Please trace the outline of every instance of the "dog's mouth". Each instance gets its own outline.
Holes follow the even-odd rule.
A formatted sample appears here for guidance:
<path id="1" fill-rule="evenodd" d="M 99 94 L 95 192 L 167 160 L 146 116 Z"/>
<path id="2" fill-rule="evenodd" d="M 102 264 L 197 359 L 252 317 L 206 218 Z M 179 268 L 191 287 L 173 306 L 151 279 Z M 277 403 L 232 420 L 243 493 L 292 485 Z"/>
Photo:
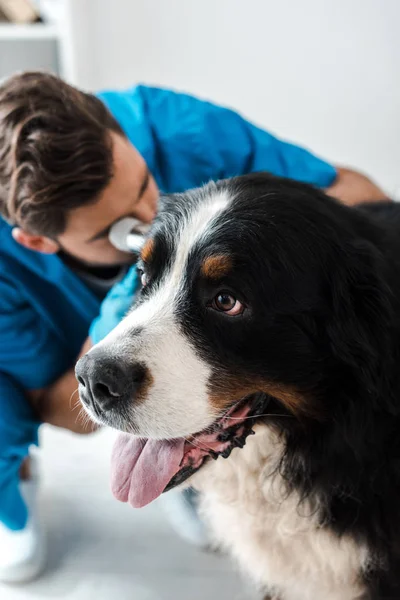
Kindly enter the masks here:
<path id="1" fill-rule="evenodd" d="M 112 490 L 116 498 L 123 502 L 129 502 L 134 508 L 140 508 L 150 503 L 163 493 L 184 482 L 202 467 L 209 459 L 228 458 L 234 448 L 242 448 L 245 444 L 248 436 L 254 434 L 252 427 L 269 402 L 269 396 L 260 393 L 252 395 L 237 403 L 220 417 L 213 425 L 206 430 L 187 438 L 168 440 L 143 439 L 129 434 L 121 434 L 114 447 L 112 458 Z"/>

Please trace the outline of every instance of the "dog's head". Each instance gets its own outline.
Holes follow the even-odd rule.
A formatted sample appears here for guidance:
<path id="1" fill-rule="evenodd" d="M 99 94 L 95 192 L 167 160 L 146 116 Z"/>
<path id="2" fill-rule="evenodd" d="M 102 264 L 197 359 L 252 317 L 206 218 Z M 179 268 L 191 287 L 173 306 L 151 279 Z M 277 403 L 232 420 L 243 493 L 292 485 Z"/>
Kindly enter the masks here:
<path id="1" fill-rule="evenodd" d="M 365 394 L 375 395 L 380 362 L 379 352 L 387 352 L 385 335 L 381 331 L 387 312 L 382 285 L 380 257 L 377 247 L 380 233 L 362 214 L 341 206 L 310 186 L 257 174 L 211 184 L 200 189 L 162 199 L 159 215 L 144 246 L 138 268 L 144 285 L 138 301 L 119 326 L 77 363 L 81 399 L 93 419 L 127 433 L 114 449 L 115 471 L 114 490 L 118 497 L 140 507 L 191 475 L 210 458 L 227 457 L 234 446 L 242 446 L 254 423 L 268 413 L 271 420 L 290 415 L 295 423 L 321 423 L 343 409 L 343 389 L 350 394 L 362 384 Z"/>

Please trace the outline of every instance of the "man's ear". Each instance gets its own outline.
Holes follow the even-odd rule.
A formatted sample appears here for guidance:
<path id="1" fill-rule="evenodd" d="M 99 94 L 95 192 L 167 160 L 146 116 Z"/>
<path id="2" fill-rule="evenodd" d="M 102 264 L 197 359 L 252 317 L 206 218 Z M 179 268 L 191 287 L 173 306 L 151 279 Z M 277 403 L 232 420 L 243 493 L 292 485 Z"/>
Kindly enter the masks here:
<path id="1" fill-rule="evenodd" d="M 15 241 L 21 245 L 31 250 L 42 253 L 47 254 L 53 254 L 57 253 L 60 249 L 59 244 L 55 241 L 45 236 L 33 235 L 26 232 L 22 229 L 15 226 L 12 230 L 12 235 Z"/>

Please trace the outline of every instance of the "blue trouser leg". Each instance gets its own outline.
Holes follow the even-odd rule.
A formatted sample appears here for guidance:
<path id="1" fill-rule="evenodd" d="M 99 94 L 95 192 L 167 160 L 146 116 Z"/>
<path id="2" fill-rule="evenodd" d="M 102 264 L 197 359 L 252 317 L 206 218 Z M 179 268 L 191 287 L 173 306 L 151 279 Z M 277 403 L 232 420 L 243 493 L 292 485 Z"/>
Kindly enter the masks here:
<path id="1" fill-rule="evenodd" d="M 20 478 L 19 473 L 22 461 L 28 455 L 30 446 L 38 443 L 38 430 L 40 423 L 36 420 L 32 409 L 29 404 L 21 387 L 12 379 L 12 378 L 0 372 L 0 521 L 7 527 L 13 530 L 23 529 L 29 516 L 19 488 Z"/>

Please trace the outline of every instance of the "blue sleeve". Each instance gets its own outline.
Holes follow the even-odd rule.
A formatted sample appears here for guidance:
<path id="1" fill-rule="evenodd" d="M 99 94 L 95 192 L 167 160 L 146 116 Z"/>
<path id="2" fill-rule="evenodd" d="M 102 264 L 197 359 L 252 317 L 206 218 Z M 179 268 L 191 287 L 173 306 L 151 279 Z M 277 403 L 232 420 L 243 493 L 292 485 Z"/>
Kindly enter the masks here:
<path id="1" fill-rule="evenodd" d="M 200 168 L 206 163 L 211 166 L 210 179 L 224 178 L 259 171 L 268 171 L 275 175 L 299 180 L 322 188 L 329 187 L 336 178 L 336 171 L 334 167 L 305 149 L 279 139 L 268 132 L 252 124 L 234 111 L 195 98 L 191 96 L 160 89 L 141 86 L 140 90 L 145 102 L 147 114 L 153 134 L 166 167 L 172 169 L 182 164 L 183 168 L 188 165 L 182 157 L 183 154 L 193 159 L 193 169 Z"/>
<path id="2" fill-rule="evenodd" d="M 63 373 L 72 363 L 69 351 L 62 343 L 49 326 L 46 321 L 21 293 L 14 283 L 9 281 L 5 276 L 0 276 L 0 371 L 7 373 L 13 378 L 25 389 L 39 389 L 47 386 Z"/>
<path id="3" fill-rule="evenodd" d="M 89 335 L 94 344 L 100 342 L 113 329 L 118 325 L 121 320 L 125 317 L 133 303 L 135 295 L 139 288 L 140 284 L 135 265 L 133 266 L 124 278 L 112 288 L 103 301 L 101 307 L 99 316 L 93 322 L 90 328 Z"/>

